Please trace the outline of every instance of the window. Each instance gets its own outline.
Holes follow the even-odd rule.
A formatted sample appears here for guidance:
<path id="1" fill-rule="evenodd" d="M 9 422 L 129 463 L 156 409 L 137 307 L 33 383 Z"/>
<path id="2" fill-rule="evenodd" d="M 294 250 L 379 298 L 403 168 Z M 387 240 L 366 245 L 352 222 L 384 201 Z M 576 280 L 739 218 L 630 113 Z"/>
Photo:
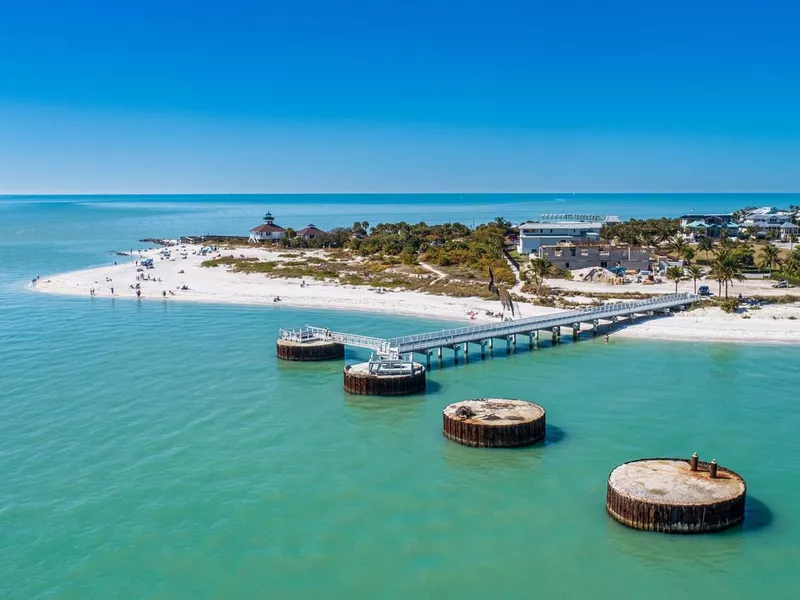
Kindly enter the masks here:
<path id="1" fill-rule="evenodd" d="M 608 266 L 608 262 L 606 261 L 601 261 L 600 263 L 600 267 L 603 268 L 607 268 Z"/>
<path id="2" fill-rule="evenodd" d="M 576 255 L 576 249 L 575 247 L 571 247 L 570 250 L 570 256 L 575 257 Z"/>
<path id="3" fill-rule="evenodd" d="M 570 269 L 570 264 L 571 263 L 567 262 L 565 264 L 565 269 Z"/>

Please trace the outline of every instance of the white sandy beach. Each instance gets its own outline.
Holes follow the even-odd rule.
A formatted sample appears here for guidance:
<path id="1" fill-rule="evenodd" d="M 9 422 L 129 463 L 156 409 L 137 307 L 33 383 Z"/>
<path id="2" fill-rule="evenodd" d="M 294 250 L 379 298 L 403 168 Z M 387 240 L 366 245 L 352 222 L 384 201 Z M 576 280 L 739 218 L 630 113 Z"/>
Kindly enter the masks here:
<path id="1" fill-rule="evenodd" d="M 160 249 L 142 251 L 141 258 L 154 258 L 155 268 L 142 272 L 152 280 L 137 281 L 137 253 L 132 257 L 120 256 L 119 264 L 41 277 L 32 287 L 40 292 L 90 297 L 90 289 L 94 289 L 97 298 L 113 297 L 136 299 L 135 284 L 140 283 L 143 301 L 190 301 L 377 312 L 401 314 L 447 320 L 466 320 L 497 322 L 498 318 L 486 316 L 486 311 L 500 311 L 499 303 L 476 298 L 454 298 L 411 291 L 388 291 L 382 294 L 368 286 L 354 286 L 308 281 L 304 287 L 300 280 L 271 278 L 261 274 L 231 273 L 223 266 L 211 268 L 201 267 L 199 263 L 211 257 L 194 254 L 200 247 L 186 245 L 187 258 L 183 259 L 173 250 L 171 260 L 160 259 Z M 613 336 L 685 340 L 773 343 L 800 343 L 800 305 L 769 305 L 743 314 L 727 315 L 717 308 L 703 309 L 643 322 L 617 330 Z M 222 250 L 222 256 L 239 255 L 280 262 L 279 252 L 256 248 Z M 518 307 L 523 317 L 545 314 L 558 309 L 520 303 Z M 658 290 L 664 293 L 674 292 L 674 283 Z M 603 286 L 601 291 L 612 292 L 619 286 Z M 575 282 L 569 282 L 572 289 L 589 289 L 575 287 Z M 627 285 L 620 292 L 631 291 Z"/>
<path id="2" fill-rule="evenodd" d="M 224 266 L 210 268 L 199 265 L 212 257 L 193 254 L 200 246 L 186 245 L 187 259 L 175 258 L 177 251 L 172 252 L 173 260 L 160 260 L 159 249 L 146 250 L 131 257 L 121 256 L 118 265 L 82 270 L 43 277 L 32 287 L 41 292 L 89 297 L 92 287 L 97 297 L 111 297 L 112 286 L 115 298 L 136 298 L 135 284 L 141 284 L 141 300 L 176 301 L 194 301 L 229 304 L 242 304 L 393 313 L 450 320 L 467 320 L 498 322 L 498 318 L 486 317 L 486 311 L 500 312 L 500 303 L 476 298 L 454 298 L 408 291 L 387 291 L 379 295 L 374 287 L 343 285 L 334 282 L 322 282 L 311 280 L 289 279 L 272 278 L 256 273 L 232 273 Z M 271 251 L 258 248 L 238 248 L 234 251 L 222 250 L 221 256 L 242 256 L 280 262 L 285 251 Z M 154 268 L 145 270 L 143 274 L 162 281 L 137 281 L 137 266 L 134 261 L 140 257 L 154 259 Z M 553 311 L 547 308 L 521 305 L 522 316 L 533 316 Z M 320 254 L 310 251 L 305 256 Z M 280 296 L 281 302 L 273 301 Z M 181 290 L 184 285 L 190 289 Z"/>

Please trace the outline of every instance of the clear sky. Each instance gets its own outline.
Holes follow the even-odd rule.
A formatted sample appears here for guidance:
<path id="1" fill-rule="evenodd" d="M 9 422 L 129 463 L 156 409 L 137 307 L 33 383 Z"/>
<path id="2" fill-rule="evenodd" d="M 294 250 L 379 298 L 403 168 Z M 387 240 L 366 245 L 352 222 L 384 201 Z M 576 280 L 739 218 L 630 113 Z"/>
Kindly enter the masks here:
<path id="1" fill-rule="evenodd" d="M 800 185 L 800 7 L 790 1 L 605 1 L 406 0 L 219 2 L 1 0 L 0 5 L 0 193 L 43 193 L 584 191 L 799 191 Z"/>

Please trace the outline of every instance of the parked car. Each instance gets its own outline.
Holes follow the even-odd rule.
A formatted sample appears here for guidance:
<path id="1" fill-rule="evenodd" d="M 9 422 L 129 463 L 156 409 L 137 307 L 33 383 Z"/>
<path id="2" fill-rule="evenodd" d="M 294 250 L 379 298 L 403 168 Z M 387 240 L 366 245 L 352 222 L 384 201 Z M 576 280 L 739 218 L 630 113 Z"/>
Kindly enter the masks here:
<path id="1" fill-rule="evenodd" d="M 794 287 L 785 280 L 783 279 L 781 280 L 771 286 L 774 288 L 789 288 Z"/>
<path id="2" fill-rule="evenodd" d="M 710 296 L 713 294 L 712 293 L 707 285 L 703 285 L 698 288 L 698 294 L 702 296 Z"/>

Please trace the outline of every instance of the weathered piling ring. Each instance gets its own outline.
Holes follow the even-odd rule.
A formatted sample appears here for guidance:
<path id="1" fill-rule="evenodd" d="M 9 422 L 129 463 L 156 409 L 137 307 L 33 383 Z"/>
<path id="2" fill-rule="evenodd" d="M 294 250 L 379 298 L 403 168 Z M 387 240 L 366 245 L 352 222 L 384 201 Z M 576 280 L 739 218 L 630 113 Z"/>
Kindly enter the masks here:
<path id="1" fill-rule="evenodd" d="M 611 471 L 608 478 L 606 506 L 608 514 L 619 522 L 634 529 L 670 533 L 700 533 L 717 531 L 741 523 L 744 519 L 746 484 L 743 478 L 733 471 L 718 466 L 715 461 L 708 463 L 698 461 L 695 454 L 690 460 L 675 458 L 660 458 L 642 459 L 624 463 Z"/>
<path id="2" fill-rule="evenodd" d="M 410 366 L 407 372 L 394 374 L 378 374 L 370 371 L 369 362 L 345 366 L 343 373 L 343 384 L 346 392 L 359 395 L 396 396 L 424 392 L 426 388 L 426 367 L 419 363 L 406 363 Z"/>
<path id="3" fill-rule="evenodd" d="M 461 444 L 476 447 L 518 447 L 536 443 L 544 439 L 546 434 L 545 409 L 537 404 L 520 400 L 497 398 L 481 398 L 454 403 L 443 409 L 443 433 L 446 438 Z"/>
<path id="4" fill-rule="evenodd" d="M 301 342 L 285 339 L 278 339 L 277 344 L 277 357 L 282 360 L 297 361 L 320 361 L 344 358 L 344 344 L 326 340 L 305 341 Z"/>

